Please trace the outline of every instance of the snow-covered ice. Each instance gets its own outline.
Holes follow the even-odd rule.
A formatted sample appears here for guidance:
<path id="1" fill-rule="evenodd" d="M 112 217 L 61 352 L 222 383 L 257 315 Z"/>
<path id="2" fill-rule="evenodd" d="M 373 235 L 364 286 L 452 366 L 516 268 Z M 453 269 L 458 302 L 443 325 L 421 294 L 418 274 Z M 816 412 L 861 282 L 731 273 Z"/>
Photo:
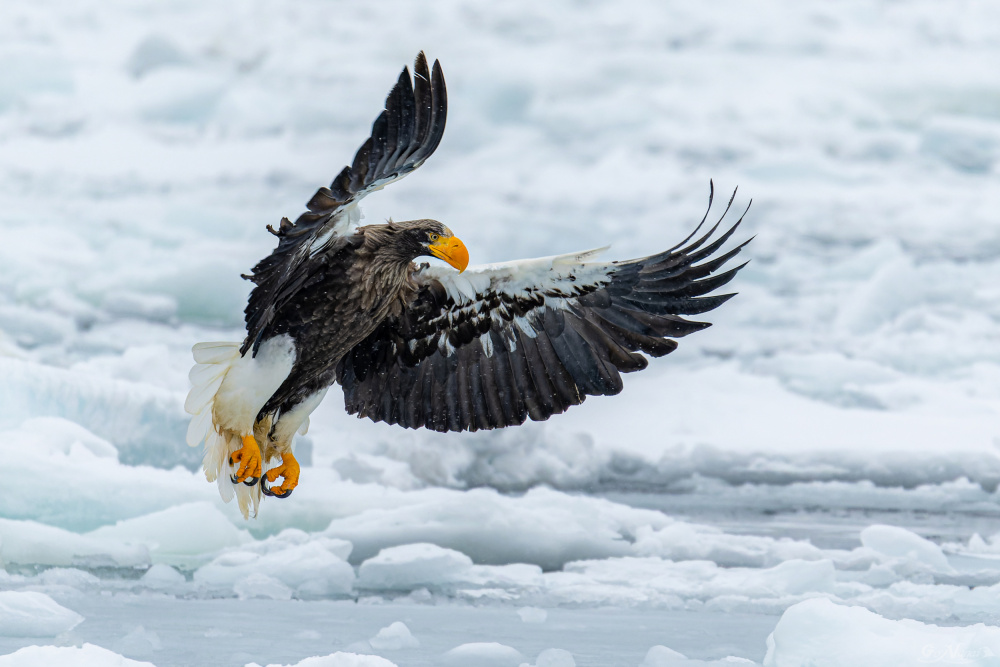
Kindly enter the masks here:
<path id="1" fill-rule="evenodd" d="M 81 615 L 56 603 L 52 598 L 43 593 L 32 591 L 0 591 L 0 635 L 8 637 L 52 637 L 71 630 L 84 620 Z"/>
<path id="2" fill-rule="evenodd" d="M 796 667 L 807 664 L 819 667 L 837 667 L 850 664 L 862 664 L 874 667 L 899 667 L 934 663 L 988 665 L 1000 661 L 1000 627 L 980 624 L 962 627 L 941 627 L 910 620 L 889 620 L 862 608 L 836 605 L 827 600 L 816 599 L 800 603 L 787 610 L 768 639 L 768 652 L 763 663 L 765 667 Z"/>
<path id="3" fill-rule="evenodd" d="M 1000 5 L 970 0 L 957 7 L 931 2 L 657 1 L 376 3 L 162 2 L 6 0 L 0 10 L 0 449 L 9 467 L 0 496 L 0 664 L 360 666 L 493 663 L 541 667 L 948 663 L 992 664 L 1000 653 L 1000 327 L 1000 83 Z M 302 484 L 287 501 L 264 500 L 259 518 L 246 523 L 199 473 L 201 452 L 184 444 L 191 345 L 202 340 L 239 340 L 248 283 L 238 277 L 273 247 L 264 226 L 301 212 L 304 202 L 352 156 L 400 69 L 421 49 L 442 62 L 449 86 L 450 118 L 441 148 L 416 174 L 364 202 L 367 221 L 434 217 L 447 223 L 468 245 L 474 264 L 612 245 L 614 259 L 671 247 L 701 217 L 710 178 L 742 208 L 754 198 L 739 238 L 755 237 L 731 301 L 707 318 L 715 324 L 626 381 L 622 396 L 595 399 L 543 424 L 461 436 L 401 430 L 348 417 L 334 388 L 297 445 Z"/>
<path id="4" fill-rule="evenodd" d="M 37 667 L 41 665 L 73 665 L 73 667 L 151 667 L 151 662 L 128 659 L 117 653 L 85 642 L 81 647 L 31 646 L 23 648 L 11 654 L 0 656 L 0 667 Z"/>

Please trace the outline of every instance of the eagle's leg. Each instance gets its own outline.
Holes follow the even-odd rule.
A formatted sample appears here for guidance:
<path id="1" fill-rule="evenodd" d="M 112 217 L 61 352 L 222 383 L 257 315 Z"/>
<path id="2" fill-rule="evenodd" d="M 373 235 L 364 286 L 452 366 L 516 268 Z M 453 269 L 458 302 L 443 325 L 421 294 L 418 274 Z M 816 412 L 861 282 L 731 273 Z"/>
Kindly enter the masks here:
<path id="1" fill-rule="evenodd" d="M 243 435 L 242 440 L 242 447 L 230 455 L 229 461 L 230 465 L 239 465 L 236 475 L 230 477 L 234 484 L 241 482 L 248 486 L 253 486 L 260 480 L 262 469 L 262 459 L 260 449 L 253 435 Z"/>
<path id="2" fill-rule="evenodd" d="M 292 453 L 289 451 L 281 454 L 281 464 L 271 469 L 264 475 L 267 482 L 274 483 L 280 477 L 284 478 L 279 486 L 268 487 L 264 480 L 261 481 L 261 490 L 264 495 L 281 498 L 287 498 L 298 483 L 300 472 L 300 466 Z"/>

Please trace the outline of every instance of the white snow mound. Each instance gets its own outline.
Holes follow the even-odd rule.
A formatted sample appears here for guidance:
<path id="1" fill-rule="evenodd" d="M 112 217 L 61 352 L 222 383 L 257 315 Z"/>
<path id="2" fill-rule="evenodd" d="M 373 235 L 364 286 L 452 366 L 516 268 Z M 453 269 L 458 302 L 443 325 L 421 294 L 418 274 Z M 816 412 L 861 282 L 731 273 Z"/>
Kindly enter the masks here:
<path id="1" fill-rule="evenodd" d="M 85 643 L 82 647 L 28 646 L 8 655 L 0 656 L 0 667 L 37 667 L 41 666 L 104 667 L 155 667 L 154 663 L 131 660 L 119 654 L 92 644 Z"/>
<path id="2" fill-rule="evenodd" d="M 916 664 L 932 663 L 981 665 L 994 664 L 1000 659 L 1000 627 L 979 624 L 961 627 L 941 627 L 907 619 L 890 620 L 863 608 L 838 605 L 826 599 L 815 599 L 799 603 L 786 610 L 767 641 L 768 651 L 763 663 L 765 667 L 841 667 L 845 665 L 864 665 L 868 667 L 909 667 Z"/>
<path id="3" fill-rule="evenodd" d="M 2 591 L 0 595 L 0 636 L 11 637 L 52 637 L 71 630 L 84 620 L 83 616 L 58 604 L 49 596 L 39 592 L 29 591 Z"/>
<path id="4" fill-rule="evenodd" d="M 477 667 L 519 667 L 524 661 L 523 655 L 515 649 L 509 646 L 495 642 L 474 642 L 460 645 L 446 652 L 443 657 L 443 664 L 458 667 L 465 667 L 473 665 Z"/>
<path id="5" fill-rule="evenodd" d="M 370 645 L 373 649 L 380 651 L 385 650 L 397 650 L 411 648 L 418 648 L 420 644 L 419 640 L 413 636 L 409 629 L 403 622 L 397 621 L 386 627 L 380 629 L 378 633 L 368 641 Z"/>
<path id="6" fill-rule="evenodd" d="M 275 663 L 267 665 L 267 667 L 398 667 L 395 663 L 381 657 L 372 655 L 365 655 L 343 652 L 337 652 L 331 655 L 310 657 L 292 665 L 280 665 Z M 256 663 L 248 663 L 245 667 L 262 667 Z"/>

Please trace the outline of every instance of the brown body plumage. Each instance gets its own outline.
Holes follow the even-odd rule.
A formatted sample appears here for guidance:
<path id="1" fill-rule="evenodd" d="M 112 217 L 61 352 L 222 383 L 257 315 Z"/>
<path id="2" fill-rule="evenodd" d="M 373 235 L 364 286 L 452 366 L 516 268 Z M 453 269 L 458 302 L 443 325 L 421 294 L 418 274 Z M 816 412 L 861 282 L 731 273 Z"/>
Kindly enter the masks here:
<path id="1" fill-rule="evenodd" d="M 446 238 L 453 236 L 444 225 L 434 220 L 417 220 L 359 227 L 353 235 L 339 238 L 310 265 L 310 272 L 301 289 L 275 312 L 272 326 L 267 330 L 266 339 L 288 333 L 295 343 L 297 354 L 291 373 L 258 414 L 258 422 L 268 414 L 287 412 L 313 394 L 333 384 L 337 365 L 346 353 L 376 330 L 384 321 L 392 303 L 400 301 L 400 295 L 414 291 L 412 275 L 416 269 L 413 260 L 420 255 L 431 255 L 428 249 L 430 233 Z M 249 349 L 249 336 L 243 346 Z M 256 303 L 252 294 L 250 304 Z"/>

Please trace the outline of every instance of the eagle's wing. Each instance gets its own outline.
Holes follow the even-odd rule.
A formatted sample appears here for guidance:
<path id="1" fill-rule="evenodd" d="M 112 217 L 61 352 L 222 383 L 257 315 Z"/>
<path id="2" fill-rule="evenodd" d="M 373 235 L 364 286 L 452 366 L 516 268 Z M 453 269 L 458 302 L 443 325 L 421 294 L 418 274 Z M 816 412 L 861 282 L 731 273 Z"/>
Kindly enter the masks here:
<path id="1" fill-rule="evenodd" d="M 416 59 L 412 84 L 408 69 L 404 68 L 387 98 L 384 110 L 373 123 L 371 135 L 358 150 L 351 165 L 344 168 L 328 187 L 321 187 L 307 204 L 308 210 L 293 223 L 283 218 L 278 230 L 268 227 L 280 240 L 272 254 L 259 262 L 247 278 L 256 284 L 245 311 L 248 335 L 241 349 L 243 355 L 252 347 L 255 353 L 266 334 L 277 311 L 310 277 L 309 263 L 337 245 L 350 233 L 360 219 L 359 202 L 363 197 L 408 174 L 420 166 L 435 150 L 439 144 L 445 127 L 447 108 L 446 86 L 439 62 L 435 61 L 431 72 L 422 51 Z"/>
<path id="2" fill-rule="evenodd" d="M 347 412 L 406 427 L 450 431 L 490 429 L 545 419 L 584 401 L 587 395 L 614 395 L 622 390 L 620 373 L 644 369 L 648 361 L 639 351 L 658 358 L 676 349 L 675 339 L 710 325 L 681 318 L 710 311 L 734 295 L 702 296 L 729 282 L 743 265 L 721 273 L 715 273 L 749 241 L 714 257 L 743 219 L 712 241 L 719 223 L 693 243 L 688 239 L 668 251 L 641 259 L 605 263 L 584 261 L 597 251 L 468 268 L 464 273 L 426 267 L 414 274 L 418 287 L 371 336 L 352 349 L 337 366 L 337 379 L 343 385 Z"/>

